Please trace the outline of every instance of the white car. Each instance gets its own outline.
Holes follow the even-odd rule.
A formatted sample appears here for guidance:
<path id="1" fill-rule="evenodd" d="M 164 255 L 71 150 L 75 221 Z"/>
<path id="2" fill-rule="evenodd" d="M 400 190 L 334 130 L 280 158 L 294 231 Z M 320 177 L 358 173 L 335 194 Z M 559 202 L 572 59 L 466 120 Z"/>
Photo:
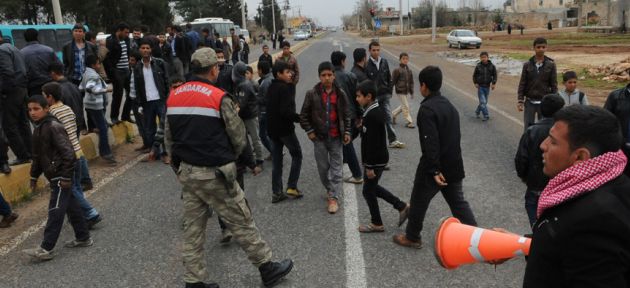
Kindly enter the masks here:
<path id="1" fill-rule="evenodd" d="M 298 30 L 294 32 L 294 41 L 304 40 L 308 40 L 309 38 L 309 34 L 307 32 L 300 30 Z"/>
<path id="2" fill-rule="evenodd" d="M 482 46 L 482 39 L 476 36 L 474 31 L 469 30 L 452 30 L 447 37 L 448 48 L 455 47 L 462 49 L 468 47 L 475 47 L 478 49 Z"/>

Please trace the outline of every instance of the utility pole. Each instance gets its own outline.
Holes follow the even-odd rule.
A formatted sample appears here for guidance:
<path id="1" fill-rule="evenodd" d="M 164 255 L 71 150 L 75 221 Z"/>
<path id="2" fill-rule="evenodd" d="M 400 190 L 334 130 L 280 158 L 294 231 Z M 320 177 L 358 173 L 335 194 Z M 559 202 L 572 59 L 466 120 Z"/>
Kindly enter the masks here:
<path id="1" fill-rule="evenodd" d="M 52 3 L 55 21 L 56 24 L 63 24 L 63 22 L 60 4 L 59 0 L 52 0 Z"/>
<path id="2" fill-rule="evenodd" d="M 276 33 L 276 29 L 275 14 L 275 0 L 271 0 L 272 17 L 273 27 L 273 32 L 275 37 L 277 37 Z"/>
<path id="3" fill-rule="evenodd" d="M 403 11 L 402 0 L 399 0 L 399 5 L 400 9 L 399 13 L 400 23 L 400 33 L 402 37 L 404 34 L 404 30 Z"/>
<path id="4" fill-rule="evenodd" d="M 241 0 L 241 4 L 242 22 L 242 29 L 247 29 L 247 22 L 246 24 L 247 18 L 245 12 L 245 5 L 244 0 Z"/>
<path id="5" fill-rule="evenodd" d="M 432 43 L 435 43 L 436 37 L 436 15 L 435 0 L 432 0 Z"/>

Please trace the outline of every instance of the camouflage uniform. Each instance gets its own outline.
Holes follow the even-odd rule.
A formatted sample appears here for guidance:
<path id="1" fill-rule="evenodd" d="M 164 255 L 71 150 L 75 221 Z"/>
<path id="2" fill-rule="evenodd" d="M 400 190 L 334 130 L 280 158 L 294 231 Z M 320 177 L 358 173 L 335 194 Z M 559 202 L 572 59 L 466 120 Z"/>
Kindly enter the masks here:
<path id="1" fill-rule="evenodd" d="M 248 256 L 249 260 L 257 267 L 271 260 L 272 254 L 271 249 L 261 237 L 259 232 L 255 225 L 252 215 L 242 190 L 236 181 L 237 171 L 235 161 L 219 167 L 211 167 L 195 166 L 181 161 L 176 173 L 179 181 L 183 186 L 182 190 L 184 207 L 183 221 L 184 225 L 183 262 L 186 269 L 183 280 L 188 283 L 203 282 L 208 276 L 204 247 L 206 236 L 206 224 L 209 216 L 208 211 L 210 206 L 225 223 L 235 239 Z M 221 117 L 230 142 L 237 156 L 241 153 L 247 143 L 244 124 L 238 115 L 233 100 L 226 94 L 221 105 Z M 165 126 L 165 144 L 168 151 L 172 151 L 173 141 L 168 120 Z"/>

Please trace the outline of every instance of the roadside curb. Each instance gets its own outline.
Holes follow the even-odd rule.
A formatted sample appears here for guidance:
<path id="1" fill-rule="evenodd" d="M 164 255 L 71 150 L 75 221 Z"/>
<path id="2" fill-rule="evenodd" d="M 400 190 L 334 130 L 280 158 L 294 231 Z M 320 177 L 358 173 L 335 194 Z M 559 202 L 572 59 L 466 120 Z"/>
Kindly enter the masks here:
<path id="1" fill-rule="evenodd" d="M 15 204 L 27 200 L 31 196 L 30 185 L 30 175 L 31 163 L 12 166 L 12 172 L 8 175 L 0 174 L 0 191 L 5 199 L 8 203 Z M 110 146 L 115 146 L 125 143 L 138 134 L 136 126 L 125 121 L 115 125 L 108 129 L 108 137 Z M 80 144 L 86 159 L 91 160 L 99 157 L 98 148 L 99 143 L 98 134 L 94 133 L 80 136 Z M 38 187 L 43 187 L 47 182 L 43 176 L 38 179 Z"/>

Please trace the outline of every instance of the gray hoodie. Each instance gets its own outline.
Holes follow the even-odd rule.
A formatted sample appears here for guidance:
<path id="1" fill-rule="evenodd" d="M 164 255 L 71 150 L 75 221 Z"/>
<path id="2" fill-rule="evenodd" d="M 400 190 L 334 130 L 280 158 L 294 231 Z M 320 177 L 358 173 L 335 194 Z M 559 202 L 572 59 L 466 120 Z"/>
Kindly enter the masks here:
<path id="1" fill-rule="evenodd" d="M 579 104 L 582 105 L 589 105 L 589 104 L 588 100 L 585 94 L 577 89 L 570 93 L 569 93 L 565 90 L 560 90 L 558 94 L 562 97 L 565 102 L 566 106 Z M 580 95 L 581 94 L 584 96 L 580 97 Z"/>

